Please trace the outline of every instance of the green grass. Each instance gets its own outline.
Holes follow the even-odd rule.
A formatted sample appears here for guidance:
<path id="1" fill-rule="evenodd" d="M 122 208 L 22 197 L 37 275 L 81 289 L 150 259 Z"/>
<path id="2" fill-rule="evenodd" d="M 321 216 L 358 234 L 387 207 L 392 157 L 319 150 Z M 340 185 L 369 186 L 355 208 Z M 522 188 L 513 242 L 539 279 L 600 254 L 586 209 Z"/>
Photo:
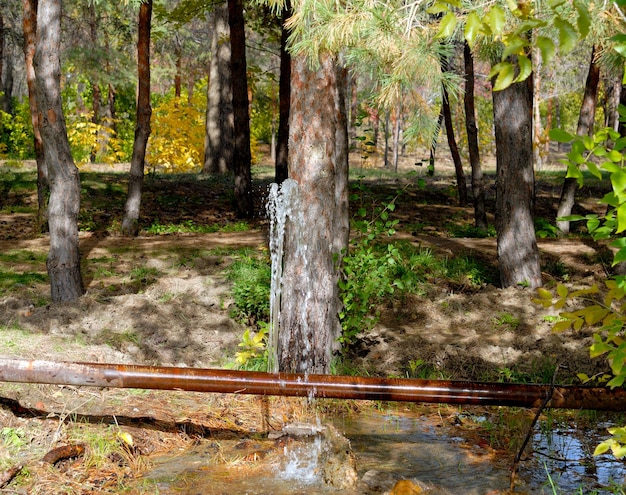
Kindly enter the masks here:
<path id="1" fill-rule="evenodd" d="M 201 225 L 196 223 L 192 220 L 187 220 L 176 224 L 170 223 L 166 224 L 162 224 L 157 221 L 145 230 L 146 233 L 154 235 L 164 235 L 171 234 L 190 233 L 241 232 L 249 231 L 251 228 L 247 222 L 243 221 L 228 223 L 224 225 L 213 224 L 209 225 Z"/>

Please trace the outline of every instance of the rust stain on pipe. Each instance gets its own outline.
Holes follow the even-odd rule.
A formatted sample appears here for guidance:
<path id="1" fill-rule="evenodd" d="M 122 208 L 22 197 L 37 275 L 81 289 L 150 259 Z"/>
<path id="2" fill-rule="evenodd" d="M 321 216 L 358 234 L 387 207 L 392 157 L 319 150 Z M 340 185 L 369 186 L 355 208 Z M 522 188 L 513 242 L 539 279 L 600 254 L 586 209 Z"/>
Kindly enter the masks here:
<path id="1" fill-rule="evenodd" d="M 550 392 L 551 387 L 547 385 L 511 384 L 458 381 L 363 377 L 305 374 L 270 373 L 227 370 L 93 363 L 59 362 L 37 360 L 0 359 L 0 381 L 11 382 L 58 384 L 81 386 L 194 391 L 199 392 L 224 393 L 391 401 L 535 407 L 539 406 Z M 547 407 L 554 408 L 626 411 L 626 390 L 569 386 L 555 386 Z"/>

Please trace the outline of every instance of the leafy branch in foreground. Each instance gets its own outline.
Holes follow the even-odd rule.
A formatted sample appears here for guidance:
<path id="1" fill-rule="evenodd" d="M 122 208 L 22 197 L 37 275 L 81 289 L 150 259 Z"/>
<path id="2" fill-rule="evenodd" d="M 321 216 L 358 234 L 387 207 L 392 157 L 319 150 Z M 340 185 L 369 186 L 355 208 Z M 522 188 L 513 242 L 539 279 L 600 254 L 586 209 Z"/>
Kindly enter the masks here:
<path id="1" fill-rule="evenodd" d="M 556 287 L 556 301 L 550 291 L 539 287 L 535 301 L 547 308 L 563 309 L 568 301 L 577 301 L 583 303 L 582 309 L 560 312 L 561 320 L 554 324 L 553 331 L 593 329 L 593 343 L 590 348 L 590 358 L 605 356 L 610 366 L 612 375 L 606 374 L 591 378 L 582 373 L 577 376 L 585 383 L 595 378 L 613 388 L 623 386 L 626 378 L 626 275 L 615 275 L 605 281 L 606 290 L 602 295 L 598 285 L 571 292 L 563 284 Z M 571 150 L 563 161 L 567 166 L 567 177 L 575 178 L 581 187 L 583 180 L 582 166 L 597 178 L 602 180 L 603 174 L 608 173 L 613 189 L 598 202 L 607 206 L 606 214 L 602 216 L 591 214 L 583 216 L 572 215 L 563 219 L 574 221 L 586 221 L 587 228 L 594 239 L 610 239 L 610 246 L 617 249 L 613 261 L 613 266 L 626 261 L 626 238 L 622 234 L 626 229 L 626 180 L 625 159 L 626 139 L 610 128 L 605 128 L 590 136 L 575 136 L 558 129 L 551 131 L 550 136 L 554 140 L 571 144 Z M 597 446 L 593 455 L 598 455 L 611 450 L 616 458 L 626 457 L 626 428 L 610 428 L 611 437 Z M 626 106 L 619 109 L 622 120 L 626 117 Z M 607 144 L 613 142 L 612 147 Z"/>

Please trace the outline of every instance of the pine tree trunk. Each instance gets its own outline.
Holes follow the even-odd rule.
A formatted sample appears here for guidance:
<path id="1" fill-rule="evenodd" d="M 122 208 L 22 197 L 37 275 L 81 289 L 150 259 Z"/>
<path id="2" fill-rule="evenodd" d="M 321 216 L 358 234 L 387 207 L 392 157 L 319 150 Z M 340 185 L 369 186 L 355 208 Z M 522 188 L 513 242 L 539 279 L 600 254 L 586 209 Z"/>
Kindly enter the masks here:
<path id="1" fill-rule="evenodd" d="M 291 15 L 291 8 L 287 4 L 282 16 L 282 21 L 280 55 L 279 101 L 279 118 L 275 157 L 275 179 L 276 183 L 281 183 L 288 178 L 288 151 L 290 103 L 291 83 L 291 56 L 287 48 L 289 32 L 283 25 Z"/>
<path id="2" fill-rule="evenodd" d="M 457 188 L 459 195 L 459 206 L 463 207 L 467 205 L 467 188 L 461 158 L 455 138 L 450 105 L 447 91 L 444 86 L 443 90 L 443 103 L 442 105 L 447 138 L 448 143 L 454 165 L 457 182 Z"/>
<path id="3" fill-rule="evenodd" d="M 249 105 L 245 43 L 245 26 L 243 14 L 243 0 L 228 0 L 228 6 L 231 48 L 231 65 L 234 127 L 234 187 L 235 207 L 237 214 L 240 218 L 250 218 L 253 214 L 251 174 L 251 151 L 249 119 Z"/>
<path id="4" fill-rule="evenodd" d="M 280 371 L 310 373 L 329 373 L 333 352 L 339 349 L 338 339 L 342 331 L 338 315 L 341 306 L 338 287 L 339 268 L 336 259 L 347 248 L 349 232 L 348 193 L 348 141 L 345 100 L 345 72 L 338 67 L 335 58 L 324 52 L 320 56 L 320 66 L 314 71 L 310 69 L 309 61 L 300 56 L 294 58 L 292 66 L 292 92 L 291 107 L 289 176 L 299 184 L 301 221 L 288 223 L 285 245 L 281 315 L 278 340 L 278 363 Z"/>
<path id="5" fill-rule="evenodd" d="M 48 172 L 45 160 L 38 115 L 36 80 L 33 63 L 36 47 L 37 5 L 37 0 L 23 0 L 23 21 L 24 47 L 26 78 L 29 98 L 29 105 L 34 137 L 34 149 L 37 168 L 37 185 L 38 207 L 36 225 L 36 232 L 41 233 L 48 232 L 48 209 L 49 187 Z"/>
<path id="6" fill-rule="evenodd" d="M 485 204 L 485 188 L 483 175 L 481 166 L 478 136 L 478 130 L 475 115 L 475 105 L 474 92 L 475 80 L 473 58 L 469 45 L 465 41 L 464 48 L 464 62 L 465 82 L 464 105 L 466 120 L 466 130 L 468 138 L 468 147 L 472 178 L 472 189 L 474 212 L 475 226 L 479 229 L 487 231 L 488 226 Z"/>
<path id="7" fill-rule="evenodd" d="M 593 133 L 595 114 L 597 102 L 598 88 L 600 76 L 600 69 L 595 60 L 595 45 L 592 50 L 590 65 L 585 86 L 585 90 L 581 107 L 577 129 L 578 136 L 590 135 Z M 575 200 L 576 191 L 578 187 L 576 179 L 566 177 L 564 180 L 557 213 L 557 219 L 571 215 Z M 557 227 L 562 235 L 567 235 L 570 230 L 570 222 L 565 220 L 557 220 Z"/>
<path id="8" fill-rule="evenodd" d="M 233 172 L 234 128 L 232 83 L 231 69 L 230 65 L 231 57 L 230 30 L 228 22 L 228 7 L 225 3 L 215 7 L 212 16 L 212 32 L 211 51 L 212 55 L 209 67 L 209 78 L 207 88 L 206 130 L 203 172 L 224 174 Z"/>
<path id="9" fill-rule="evenodd" d="M 152 0 L 147 0 L 140 5 L 138 24 L 138 91 L 136 124 L 129 178 L 128 195 L 122 225 L 122 234 L 130 236 L 137 235 L 139 228 L 138 222 L 140 211 L 144 177 L 146 146 L 151 131 L 150 122 L 152 111 L 150 103 L 150 41 L 152 6 Z"/>
<path id="10" fill-rule="evenodd" d="M 522 285 L 534 288 L 542 285 L 539 254 L 533 222 L 534 180 L 532 134 L 532 77 L 525 81 L 513 84 L 506 89 L 493 92 L 493 103 L 497 168 L 496 191 L 496 216 L 497 250 L 501 281 L 503 287 Z"/>
<path id="11" fill-rule="evenodd" d="M 53 302 L 63 302 L 76 300 L 85 293 L 80 268 L 80 259 L 78 229 L 78 217 L 80 206 L 80 177 L 71 154 L 62 107 L 60 81 L 61 71 L 59 58 L 61 35 L 61 0 L 40 0 L 37 11 L 37 44 L 34 61 L 40 129 L 44 146 L 45 160 L 48 166 L 50 185 L 49 215 L 50 247 L 47 262 L 47 266 L 51 287 L 51 297 Z"/>

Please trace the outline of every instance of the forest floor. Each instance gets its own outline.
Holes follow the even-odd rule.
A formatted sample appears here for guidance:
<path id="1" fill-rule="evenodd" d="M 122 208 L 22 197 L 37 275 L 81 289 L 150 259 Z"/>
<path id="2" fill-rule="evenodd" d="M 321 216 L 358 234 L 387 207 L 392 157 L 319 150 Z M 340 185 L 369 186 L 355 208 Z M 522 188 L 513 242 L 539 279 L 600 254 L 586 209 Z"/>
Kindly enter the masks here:
<path id="1" fill-rule="evenodd" d="M 130 240 L 113 234 L 120 220 L 125 192 L 122 174 L 112 173 L 120 167 L 102 166 L 85 170 L 80 242 L 87 293 L 77 303 L 50 305 L 45 273 L 46 236 L 33 236 L 34 217 L 28 210 L 36 200 L 31 190 L 15 187 L 4 196 L 0 218 L 0 254 L 3 273 L 38 273 L 42 276 L 3 289 L 0 304 L 0 356 L 10 358 L 194 367 L 223 367 L 232 364 L 246 326 L 231 317 L 232 295 L 226 269 L 241 252 L 266 254 L 268 225 L 264 207 L 270 168 L 254 168 L 256 216 L 248 230 L 238 231 L 238 221 L 231 212 L 229 182 L 199 176 L 170 178 L 147 176 L 141 214 L 143 225 L 193 224 L 231 226 L 214 233 L 148 234 Z M 557 383 L 576 383 L 576 372 L 590 375 L 607 370 L 605 361 L 589 359 L 590 332 L 552 333 L 556 312 L 533 303 L 534 291 L 522 288 L 498 289 L 495 238 L 458 237 L 458 232 L 471 232 L 473 208 L 458 206 L 452 169 L 444 159 L 431 179 L 416 164 L 418 156 L 404 159 L 399 172 L 413 170 L 428 183 L 420 189 L 414 176 L 390 174 L 373 165 L 357 173 L 364 201 L 379 204 L 398 194 L 394 216 L 400 220 L 395 237 L 445 257 L 472 256 L 493 270 L 493 278 L 478 286 L 465 279 L 430 279 L 426 292 L 382 305 L 380 322 L 352 348 L 349 362 L 353 370 L 372 375 L 483 380 L 550 382 L 557 366 Z M 131 493 L 144 493 L 138 488 L 129 489 L 129 480 L 149 468 L 151 455 L 179 450 L 205 439 L 240 439 L 251 433 L 281 428 L 286 422 L 308 418 L 312 411 L 307 401 L 189 393 L 87 388 L 3 383 L 0 388 L 0 480 L 13 466 L 26 466 L 10 485 L 10 493 L 118 493 L 122 485 Z M 552 290 L 558 281 L 577 288 L 603 281 L 610 263 L 606 247 L 579 234 L 563 239 L 539 239 L 545 287 Z M 552 223 L 560 189 L 560 175 L 547 170 L 537 175 L 537 215 Z M 90 452 L 51 465 L 37 461 L 58 445 L 88 444 Z M 466 442 L 480 444 L 496 458 L 512 446 L 503 438 L 489 443 L 468 431 Z M 579 209 L 595 210 L 598 190 L 582 190 Z M 365 402 L 333 403 L 333 408 L 347 414 L 368 406 Z M 94 437 L 118 447 L 98 458 Z M 488 169 L 489 212 L 494 210 L 494 169 Z M 440 409 L 424 409 L 439 422 L 448 424 Z M 19 173 L 31 165 L 18 169 L 0 168 L 1 173 Z"/>

